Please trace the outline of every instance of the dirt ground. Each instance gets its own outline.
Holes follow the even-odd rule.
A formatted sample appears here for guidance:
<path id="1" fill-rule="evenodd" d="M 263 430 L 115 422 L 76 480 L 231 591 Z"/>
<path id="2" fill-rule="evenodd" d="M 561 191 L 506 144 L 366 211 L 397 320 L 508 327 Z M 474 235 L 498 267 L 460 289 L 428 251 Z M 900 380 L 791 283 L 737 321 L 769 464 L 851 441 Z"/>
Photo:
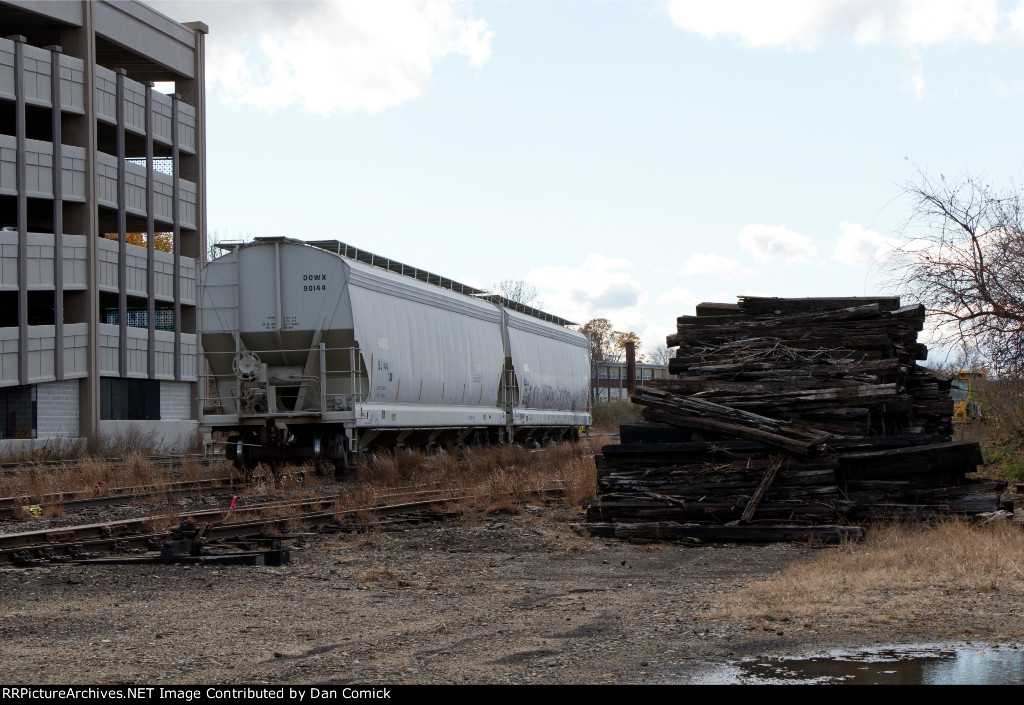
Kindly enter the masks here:
<path id="1" fill-rule="evenodd" d="M 326 534 L 300 539 L 285 567 L 75 566 L 0 570 L 0 669 L 5 683 L 208 683 L 441 684 L 464 683 L 687 683 L 711 666 L 749 657 L 795 654 L 831 648 L 970 639 L 1007 644 L 1022 638 L 1017 602 L 997 593 L 973 596 L 958 613 L 924 615 L 912 628 L 844 614 L 819 624 L 714 621 L 705 613 L 721 604 L 722 596 L 830 549 L 784 544 L 766 546 L 639 544 L 576 535 L 570 525 L 583 517 L 568 510 L 532 508 L 518 514 L 472 515 L 372 535 Z"/>

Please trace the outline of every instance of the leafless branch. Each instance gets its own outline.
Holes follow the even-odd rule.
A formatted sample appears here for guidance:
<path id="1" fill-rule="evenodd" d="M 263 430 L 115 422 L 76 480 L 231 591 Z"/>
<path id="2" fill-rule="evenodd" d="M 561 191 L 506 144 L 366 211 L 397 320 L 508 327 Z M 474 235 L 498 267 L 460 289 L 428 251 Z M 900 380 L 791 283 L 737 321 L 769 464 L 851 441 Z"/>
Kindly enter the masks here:
<path id="1" fill-rule="evenodd" d="M 979 349 L 1002 371 L 1013 374 L 1024 370 L 1024 209 L 1020 190 L 1013 186 L 997 192 L 982 180 L 968 175 L 953 181 L 942 177 L 937 182 L 920 173 L 903 190 L 914 206 L 903 232 L 904 243 L 889 259 L 889 266 L 903 292 L 925 304 L 931 317 L 939 323 L 940 343 L 955 343 Z"/>

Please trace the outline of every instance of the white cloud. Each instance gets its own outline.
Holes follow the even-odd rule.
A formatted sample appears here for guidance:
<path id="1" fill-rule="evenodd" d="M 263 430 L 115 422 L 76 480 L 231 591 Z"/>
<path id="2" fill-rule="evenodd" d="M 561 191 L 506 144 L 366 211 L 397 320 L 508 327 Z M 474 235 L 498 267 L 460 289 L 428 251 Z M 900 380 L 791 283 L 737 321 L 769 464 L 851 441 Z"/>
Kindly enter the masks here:
<path id="1" fill-rule="evenodd" d="M 915 49 L 910 49 L 907 55 L 908 67 L 908 73 L 906 81 L 906 86 L 918 101 L 922 100 L 925 94 L 924 66 L 919 51 Z"/>
<path id="2" fill-rule="evenodd" d="M 1024 81 L 1018 80 L 1009 83 L 999 78 L 994 77 L 990 78 L 993 91 L 1003 99 L 1010 98 L 1014 98 L 1024 93 Z"/>
<path id="3" fill-rule="evenodd" d="M 275 109 L 293 105 L 324 116 L 337 111 L 377 111 L 424 95 L 436 62 L 446 55 L 460 55 L 470 66 L 479 67 L 489 59 L 492 34 L 485 20 L 475 18 L 463 3 L 452 0 L 328 0 L 252 1 L 230 0 L 215 2 L 154 0 L 149 4 L 180 21 L 201 20 L 211 26 L 206 56 L 208 87 L 229 104 Z"/>
<path id="4" fill-rule="evenodd" d="M 621 258 L 611 258 L 601 254 L 590 254 L 580 266 L 563 265 L 538 267 L 528 271 L 523 279 L 538 287 L 545 302 L 545 311 L 582 323 L 594 318 L 608 318 L 621 328 L 626 324 L 621 321 L 647 324 L 636 311 L 646 302 L 647 295 L 642 286 L 623 270 L 631 268 L 633 263 Z"/>
<path id="5" fill-rule="evenodd" d="M 869 266 L 876 263 L 881 258 L 892 252 L 896 244 L 893 240 L 886 238 L 878 233 L 853 223 L 844 222 L 839 225 L 841 233 L 832 254 L 832 258 L 850 266 Z"/>
<path id="6" fill-rule="evenodd" d="M 1022 1 L 1015 10 L 1009 13 L 1009 18 L 1011 30 L 1018 33 L 1024 33 L 1024 1 Z"/>
<path id="7" fill-rule="evenodd" d="M 471 287 L 482 290 L 486 290 L 491 289 L 476 277 L 471 275 L 461 275 L 457 277 L 457 281 Z"/>
<path id="8" fill-rule="evenodd" d="M 666 340 L 667 336 L 676 332 L 676 322 L 674 317 L 663 321 L 658 321 L 651 323 L 637 331 L 643 343 L 642 347 L 642 351 L 646 353 L 648 349 L 666 345 Z M 671 354 L 675 355 L 675 348 L 670 349 Z"/>
<path id="9" fill-rule="evenodd" d="M 723 36 L 735 38 L 745 45 L 753 48 L 816 44 L 820 35 L 828 28 L 822 25 L 826 14 L 819 6 L 818 0 L 783 0 L 770 3 L 753 0 L 721 0 L 712 3 L 701 0 L 669 0 L 668 7 L 671 19 L 677 26 L 709 38 Z"/>
<path id="10" fill-rule="evenodd" d="M 672 305 L 677 307 L 680 311 L 678 315 L 691 315 L 695 309 L 696 305 L 703 300 L 691 291 L 678 286 L 676 286 L 658 296 L 657 301 L 658 305 Z"/>
<path id="11" fill-rule="evenodd" d="M 708 38 L 728 37 L 749 48 L 797 48 L 811 51 L 826 43 L 847 42 L 857 45 L 891 44 L 906 49 L 909 58 L 908 87 L 919 100 L 924 95 L 924 72 L 918 49 L 934 45 L 969 43 L 988 44 L 1005 32 L 1024 32 L 1024 3 L 1008 13 L 998 0 L 775 0 L 771 3 L 759 0 L 668 0 L 668 10 L 673 23 L 682 28 Z"/>
<path id="12" fill-rule="evenodd" d="M 744 227 L 740 233 L 739 240 L 741 247 L 754 255 L 758 261 L 771 261 L 778 257 L 784 258 L 787 263 L 797 263 L 808 262 L 817 252 L 810 237 L 792 231 L 783 226 L 769 226 L 761 224 L 752 224 Z"/>
<path id="13" fill-rule="evenodd" d="M 828 41 L 846 41 L 861 45 L 888 43 L 906 47 L 915 46 L 921 47 L 948 42 L 970 42 L 987 43 L 994 40 L 1003 24 L 1017 26 L 1023 22 L 1020 7 L 1012 13 L 1002 13 L 997 0 L 818 0 L 718 0 L 712 3 L 701 0 L 669 0 L 668 7 L 671 19 L 677 26 L 709 38 L 731 37 L 752 48 L 797 47 L 811 50 Z"/>
<path id="14" fill-rule="evenodd" d="M 695 253 L 685 262 L 679 274 L 694 276 L 711 276 L 729 280 L 749 278 L 757 275 L 756 271 L 746 267 L 736 260 L 715 254 Z"/>

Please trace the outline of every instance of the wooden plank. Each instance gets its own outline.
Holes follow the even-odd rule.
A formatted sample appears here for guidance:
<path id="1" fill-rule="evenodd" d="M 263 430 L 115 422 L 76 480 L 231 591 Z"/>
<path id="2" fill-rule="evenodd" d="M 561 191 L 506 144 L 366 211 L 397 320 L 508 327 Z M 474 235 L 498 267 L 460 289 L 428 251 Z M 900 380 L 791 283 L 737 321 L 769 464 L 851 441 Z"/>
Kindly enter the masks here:
<path id="1" fill-rule="evenodd" d="M 687 397 L 668 393 L 648 387 L 639 387 L 632 396 L 632 401 L 637 404 L 678 414 L 693 416 L 735 424 L 740 424 L 775 433 L 782 431 L 789 424 L 779 420 L 740 410 L 692 396 Z"/>
<path id="2" fill-rule="evenodd" d="M 684 345 L 704 345 L 739 340 L 756 336 L 777 338 L 783 346 L 794 347 L 809 343 L 818 348 L 850 348 L 855 350 L 868 349 L 884 344 L 891 345 L 895 343 L 894 337 L 905 336 L 909 338 L 915 336 L 920 324 L 898 320 L 884 321 L 854 321 L 843 324 L 801 325 L 764 327 L 756 330 L 739 324 L 728 327 L 720 326 L 703 329 L 687 326 L 673 335 L 667 336 L 666 341 L 669 347 Z"/>
<path id="3" fill-rule="evenodd" d="M 698 327 L 703 328 L 736 326 L 754 329 L 778 326 L 811 325 L 869 319 L 882 320 L 883 315 L 877 303 L 813 313 L 771 317 L 731 316 L 710 317 L 690 316 L 681 316 L 677 318 L 677 325 L 680 333 L 690 327 Z"/>
<path id="4" fill-rule="evenodd" d="M 830 438 L 830 433 L 801 440 L 743 425 L 666 411 L 661 409 L 648 408 L 644 410 L 644 417 L 652 421 L 668 423 L 682 428 L 706 430 L 747 439 L 760 441 L 768 445 L 790 451 L 799 455 L 807 455 Z"/>
<path id="5" fill-rule="evenodd" d="M 748 521 L 752 518 L 765 494 L 774 481 L 779 469 L 784 461 L 784 456 L 778 455 L 773 459 L 756 491 L 750 500 L 741 517 L 740 521 L 744 523 Z"/>
<path id="6" fill-rule="evenodd" d="M 915 476 L 934 476 L 937 482 L 944 476 L 956 477 L 972 471 L 984 462 L 980 446 L 976 441 L 961 441 L 867 452 L 845 453 L 839 456 L 840 468 L 845 478 L 850 481 Z"/>
<path id="7" fill-rule="evenodd" d="M 668 424 L 650 423 L 625 423 L 620 425 L 620 440 L 622 444 L 649 443 L 685 443 L 691 441 L 692 433 L 684 431 Z"/>
<path id="8" fill-rule="evenodd" d="M 672 496 L 687 501 L 698 501 L 729 497 L 731 502 L 737 496 L 751 496 L 763 474 L 754 472 L 714 473 L 714 468 L 706 467 L 702 469 L 694 467 L 688 472 L 679 472 L 672 468 L 666 468 L 664 474 L 656 471 L 639 474 L 634 470 L 616 470 L 598 474 L 598 485 L 601 496 L 640 493 L 651 491 Z M 841 496 L 833 468 L 816 469 L 794 472 L 788 469 L 777 476 L 771 489 L 771 496 L 778 498 L 822 497 L 828 495 Z"/>
<path id="9" fill-rule="evenodd" d="M 845 308 L 870 303 L 876 303 L 884 310 L 893 311 L 900 308 L 900 300 L 898 296 L 882 297 L 833 297 L 791 298 L 740 296 L 738 300 L 738 309 L 744 313 L 755 314 L 806 313 Z"/>
<path id="10" fill-rule="evenodd" d="M 686 525 L 667 522 L 651 522 L 638 524 L 615 523 L 612 528 L 612 534 L 619 538 L 683 539 L 687 538 L 713 542 L 769 543 L 780 542 L 808 542 L 837 543 L 845 539 L 857 540 L 863 537 L 863 529 L 858 526 L 833 525 L 803 526 L 772 525 L 768 526 L 747 525 L 743 526 Z"/>
<path id="11" fill-rule="evenodd" d="M 646 521 L 673 521 L 683 523 L 695 522 L 707 525 L 712 523 L 738 525 L 743 524 L 740 520 L 742 509 L 727 501 L 692 503 L 685 506 L 677 505 L 619 501 L 621 502 L 603 502 L 599 507 L 595 505 L 587 513 L 587 521 L 613 521 L 635 523 Z M 831 503 L 823 502 L 798 501 L 794 502 L 764 502 L 759 509 L 759 523 L 768 520 L 780 523 L 833 523 L 841 519 L 844 512 Z"/>
<path id="12" fill-rule="evenodd" d="M 695 309 L 697 316 L 739 315 L 742 313 L 738 304 L 707 302 L 703 302 L 696 305 Z"/>
<path id="13" fill-rule="evenodd" d="M 674 454 L 678 456 L 700 457 L 706 454 L 710 456 L 745 456 L 755 453 L 768 451 L 768 446 L 760 442 L 741 440 L 734 441 L 699 441 L 672 443 L 649 442 L 606 445 L 602 447 L 602 454 L 607 457 L 628 456 L 641 456 L 649 454 Z M 681 457 L 680 462 L 686 461 Z"/>

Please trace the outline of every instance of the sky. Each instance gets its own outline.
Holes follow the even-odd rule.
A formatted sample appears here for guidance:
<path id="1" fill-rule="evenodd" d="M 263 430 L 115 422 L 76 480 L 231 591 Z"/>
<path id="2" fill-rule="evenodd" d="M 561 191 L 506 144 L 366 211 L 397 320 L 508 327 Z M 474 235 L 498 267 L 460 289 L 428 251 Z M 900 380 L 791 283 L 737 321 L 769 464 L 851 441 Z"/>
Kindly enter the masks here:
<path id="1" fill-rule="evenodd" d="M 178 21 L 203 20 L 211 29 L 206 39 L 208 228 L 211 241 L 276 236 L 344 242 L 485 289 L 507 279 L 528 281 L 539 289 L 541 308 L 578 322 L 607 317 L 618 330 L 634 330 L 648 347 L 663 345 L 680 315 L 691 315 L 700 301 L 735 302 L 737 296 L 861 296 L 897 293 L 884 255 L 903 238 L 913 204 L 903 188 L 916 177 L 979 177 L 998 187 L 1022 178 L 1020 113 L 1024 90 L 1024 0 L 496 0 L 475 2 L 448 0 L 150 0 L 149 4 Z"/>

